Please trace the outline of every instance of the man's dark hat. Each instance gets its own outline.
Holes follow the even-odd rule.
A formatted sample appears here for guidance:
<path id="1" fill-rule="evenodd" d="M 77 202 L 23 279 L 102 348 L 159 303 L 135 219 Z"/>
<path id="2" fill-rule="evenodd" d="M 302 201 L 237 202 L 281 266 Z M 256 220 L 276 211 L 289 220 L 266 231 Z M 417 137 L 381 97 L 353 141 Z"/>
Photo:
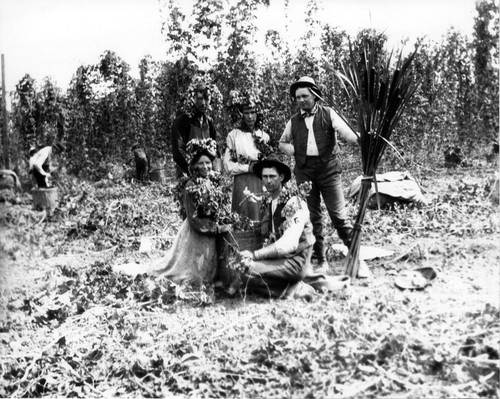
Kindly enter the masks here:
<path id="1" fill-rule="evenodd" d="M 295 93 L 298 88 L 309 88 L 314 95 L 320 99 L 322 99 L 322 94 L 320 90 L 317 86 L 313 78 L 307 76 L 303 76 L 295 82 L 290 86 L 290 94 L 292 98 L 295 98 Z"/>
<path id="2" fill-rule="evenodd" d="M 265 159 L 256 163 L 253 168 L 254 174 L 262 180 L 262 172 L 264 168 L 275 167 L 279 173 L 284 175 L 284 180 L 283 178 L 282 184 L 284 184 L 291 179 L 291 169 L 285 164 L 280 161 L 277 155 L 271 154 Z"/>

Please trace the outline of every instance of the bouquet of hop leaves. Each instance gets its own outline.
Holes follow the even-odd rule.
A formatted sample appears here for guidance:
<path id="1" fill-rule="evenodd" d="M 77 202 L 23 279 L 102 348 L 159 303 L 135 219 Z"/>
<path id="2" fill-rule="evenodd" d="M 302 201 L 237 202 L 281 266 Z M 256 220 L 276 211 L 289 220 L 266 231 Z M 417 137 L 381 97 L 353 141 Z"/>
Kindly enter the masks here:
<path id="1" fill-rule="evenodd" d="M 359 200 L 359 208 L 353 230 L 353 234 L 346 262 L 346 273 L 355 279 L 359 266 L 359 256 L 361 229 L 365 214 L 372 182 L 376 185 L 376 170 L 388 145 L 392 147 L 390 138 L 408 103 L 419 85 L 415 82 L 411 65 L 416 53 L 417 49 L 405 59 L 400 52 L 393 68 L 391 68 L 392 53 L 384 60 L 373 40 L 366 39 L 361 46 L 361 54 L 357 58 L 350 43 L 350 55 L 342 67 L 342 71 L 336 71 L 336 75 L 340 78 L 356 112 L 359 131 L 363 173 L 363 177 Z"/>

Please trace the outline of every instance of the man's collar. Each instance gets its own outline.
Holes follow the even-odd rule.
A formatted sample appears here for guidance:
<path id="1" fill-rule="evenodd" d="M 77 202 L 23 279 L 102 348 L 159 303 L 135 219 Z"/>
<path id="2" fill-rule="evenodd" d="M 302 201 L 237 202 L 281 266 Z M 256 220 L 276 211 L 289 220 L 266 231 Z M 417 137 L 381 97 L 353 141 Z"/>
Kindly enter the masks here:
<path id="1" fill-rule="evenodd" d="M 314 116 L 318 109 L 318 104 L 316 103 L 310 111 L 306 111 L 302 110 L 300 111 L 302 119 L 303 118 L 310 116 Z"/>

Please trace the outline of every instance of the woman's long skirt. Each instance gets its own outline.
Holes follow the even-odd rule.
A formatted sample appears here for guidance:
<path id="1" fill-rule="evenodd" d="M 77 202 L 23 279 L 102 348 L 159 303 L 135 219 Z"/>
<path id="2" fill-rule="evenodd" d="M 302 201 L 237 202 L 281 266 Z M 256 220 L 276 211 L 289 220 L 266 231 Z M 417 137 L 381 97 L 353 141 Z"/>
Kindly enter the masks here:
<path id="1" fill-rule="evenodd" d="M 216 237 L 212 236 L 201 234 L 191 227 L 191 226 L 186 218 L 181 226 L 172 246 L 166 256 L 157 259 L 146 265 L 142 265 L 135 263 L 120 265 L 113 267 L 114 270 L 133 275 L 141 273 L 145 273 L 158 277 L 167 278 L 177 284 L 188 285 L 197 288 L 203 285 L 207 286 L 212 283 L 217 271 Z"/>

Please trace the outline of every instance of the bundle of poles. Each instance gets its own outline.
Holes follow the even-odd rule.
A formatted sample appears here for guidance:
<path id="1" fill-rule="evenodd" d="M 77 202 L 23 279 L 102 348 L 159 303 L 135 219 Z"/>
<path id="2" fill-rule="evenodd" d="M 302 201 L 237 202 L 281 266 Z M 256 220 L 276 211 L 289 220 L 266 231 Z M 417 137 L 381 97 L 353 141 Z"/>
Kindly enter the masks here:
<path id="1" fill-rule="evenodd" d="M 407 105 L 418 87 L 411 65 L 415 57 L 417 49 L 404 59 L 402 49 L 396 61 L 392 66 L 392 53 L 384 59 L 374 40 L 366 39 L 361 45 L 359 54 L 354 52 L 350 42 L 349 47 L 350 51 L 348 59 L 341 66 L 342 70 L 335 72 L 352 102 L 356 115 L 360 141 L 363 175 L 361 188 L 359 196 L 359 208 L 353 228 L 352 238 L 345 264 L 345 273 L 353 279 L 357 277 L 359 265 L 359 257 L 362 227 L 370 194 L 371 185 L 376 183 L 376 172 L 385 150 L 388 145 L 392 147 L 390 140 L 391 136 Z"/>

